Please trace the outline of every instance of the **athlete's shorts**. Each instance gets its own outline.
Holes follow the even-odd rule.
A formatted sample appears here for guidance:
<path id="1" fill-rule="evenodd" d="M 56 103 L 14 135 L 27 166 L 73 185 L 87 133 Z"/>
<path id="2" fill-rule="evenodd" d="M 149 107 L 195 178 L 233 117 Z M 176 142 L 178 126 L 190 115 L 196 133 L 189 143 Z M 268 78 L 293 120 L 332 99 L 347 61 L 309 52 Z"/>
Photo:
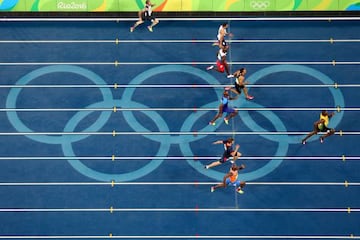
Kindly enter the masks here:
<path id="1" fill-rule="evenodd" d="M 223 63 L 224 62 L 222 62 L 219 60 L 217 60 L 216 64 L 218 71 L 219 71 L 223 73 L 225 69 L 225 67 Z"/>
<path id="2" fill-rule="evenodd" d="M 330 132 L 332 129 L 325 126 L 324 125 L 322 129 L 319 129 L 317 126 L 317 131 L 320 132 Z"/>
<path id="3" fill-rule="evenodd" d="M 219 163 L 224 163 L 227 162 L 231 157 L 232 159 L 232 156 L 227 154 L 225 153 L 227 152 L 225 152 L 222 157 L 219 161 L 221 162 Z"/>
<path id="4" fill-rule="evenodd" d="M 230 159 L 234 159 L 233 158 L 232 154 L 236 155 L 239 153 L 234 151 L 233 150 L 230 154 L 228 151 L 225 151 L 223 154 L 222 158 L 218 161 L 222 162 L 220 163 L 224 163 Z"/>
<path id="5" fill-rule="evenodd" d="M 145 21 L 149 21 L 153 22 L 155 19 L 156 18 L 152 15 L 149 16 L 147 12 L 146 11 L 142 13 L 142 20 Z"/>
<path id="6" fill-rule="evenodd" d="M 230 107 L 223 107 L 223 112 L 230 113 L 234 113 L 235 111 L 235 109 Z"/>
<path id="7" fill-rule="evenodd" d="M 244 90 L 245 85 L 240 85 L 236 83 L 235 82 L 235 87 L 236 91 L 240 94 L 242 90 L 243 88 Z"/>
<path id="8" fill-rule="evenodd" d="M 219 46 L 223 46 L 223 47 L 227 46 L 227 43 L 223 37 L 223 40 L 220 42 L 219 38 L 218 41 Z"/>
<path id="9" fill-rule="evenodd" d="M 240 180 L 237 180 L 233 182 L 231 182 L 230 178 L 227 178 L 225 182 L 227 186 L 231 186 L 240 187 Z"/>

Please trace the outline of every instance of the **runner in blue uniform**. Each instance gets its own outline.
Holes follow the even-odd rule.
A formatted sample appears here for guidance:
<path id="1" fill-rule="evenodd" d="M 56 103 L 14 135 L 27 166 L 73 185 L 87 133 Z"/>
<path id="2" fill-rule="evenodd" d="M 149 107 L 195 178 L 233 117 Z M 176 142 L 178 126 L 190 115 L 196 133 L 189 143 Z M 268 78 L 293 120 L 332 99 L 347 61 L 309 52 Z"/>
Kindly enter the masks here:
<path id="1" fill-rule="evenodd" d="M 234 163 L 240 156 L 241 158 L 241 153 L 239 152 L 238 151 L 240 147 L 240 146 L 238 143 L 235 147 L 235 149 L 233 149 L 234 138 L 229 138 L 225 140 L 219 140 L 212 143 L 215 144 L 223 144 L 224 148 L 224 151 L 222 157 L 218 160 L 211 163 L 207 165 L 205 165 L 206 170 L 207 169 L 217 166 L 226 162 L 231 158 L 232 159 L 231 162 Z"/>
<path id="2" fill-rule="evenodd" d="M 237 115 L 238 113 L 239 112 L 235 109 L 228 106 L 229 100 L 233 100 L 237 99 L 237 95 L 235 98 L 229 96 L 229 92 L 228 91 L 224 91 L 221 99 L 221 103 L 219 106 L 219 110 L 217 114 L 209 123 L 211 125 L 215 125 L 215 121 L 222 116 L 224 112 L 227 113 L 226 117 L 224 118 L 224 122 L 227 124 L 229 124 L 229 119 Z"/>

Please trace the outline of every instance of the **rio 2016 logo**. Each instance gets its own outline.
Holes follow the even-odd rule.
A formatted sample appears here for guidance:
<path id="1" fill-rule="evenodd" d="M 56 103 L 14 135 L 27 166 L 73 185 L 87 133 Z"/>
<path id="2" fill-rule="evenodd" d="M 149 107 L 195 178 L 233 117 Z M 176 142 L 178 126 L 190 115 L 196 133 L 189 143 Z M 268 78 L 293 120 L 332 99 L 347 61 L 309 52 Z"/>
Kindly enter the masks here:
<path id="1" fill-rule="evenodd" d="M 86 10 L 87 8 L 87 3 L 85 2 L 78 3 L 73 1 L 71 2 L 65 2 L 61 1 L 57 3 L 57 9 L 64 10 Z"/>

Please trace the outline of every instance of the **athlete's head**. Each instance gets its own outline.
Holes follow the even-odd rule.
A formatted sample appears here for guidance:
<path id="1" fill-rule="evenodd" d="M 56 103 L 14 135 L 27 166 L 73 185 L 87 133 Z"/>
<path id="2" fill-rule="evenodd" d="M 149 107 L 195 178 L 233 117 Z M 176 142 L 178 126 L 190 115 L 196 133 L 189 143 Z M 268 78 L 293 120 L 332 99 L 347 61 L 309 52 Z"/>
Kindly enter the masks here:
<path id="1" fill-rule="evenodd" d="M 224 98 L 225 97 L 229 97 L 229 93 L 226 89 L 223 93 Z"/>
<path id="2" fill-rule="evenodd" d="M 231 137 L 227 139 L 226 142 L 227 144 L 231 145 L 234 141 L 235 140 Z"/>
<path id="3" fill-rule="evenodd" d="M 227 28 L 228 27 L 228 23 L 226 22 L 222 24 L 222 27 Z"/>
<path id="4" fill-rule="evenodd" d="M 149 4 L 151 3 L 150 0 L 145 0 L 147 1 L 144 3 Z"/>
<path id="5" fill-rule="evenodd" d="M 327 116 L 328 114 L 327 110 L 322 110 L 322 113 L 321 113 L 323 116 Z"/>
<path id="6" fill-rule="evenodd" d="M 243 68 L 239 69 L 240 74 L 245 75 L 247 71 L 246 68 Z"/>

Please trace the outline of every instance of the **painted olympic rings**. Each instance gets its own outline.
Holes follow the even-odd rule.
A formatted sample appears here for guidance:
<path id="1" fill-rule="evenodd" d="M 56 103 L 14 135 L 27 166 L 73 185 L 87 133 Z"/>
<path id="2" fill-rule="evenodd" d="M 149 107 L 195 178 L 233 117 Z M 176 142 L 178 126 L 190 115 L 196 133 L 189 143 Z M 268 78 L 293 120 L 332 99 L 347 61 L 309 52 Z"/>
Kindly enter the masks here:
<path id="1" fill-rule="evenodd" d="M 27 136 L 35 141 L 50 144 L 60 144 L 65 157 L 71 157 L 72 160 L 68 160 L 69 164 L 80 173 L 86 176 L 99 181 L 132 181 L 150 173 L 160 166 L 163 160 L 153 160 L 144 166 L 131 172 L 119 174 L 110 174 L 98 171 L 90 168 L 77 159 L 73 160 L 76 155 L 72 145 L 74 142 L 85 139 L 86 135 L 41 136 L 31 135 Z M 140 84 L 150 77 L 163 73 L 176 72 L 191 74 L 211 84 L 216 85 L 220 83 L 211 75 L 194 67 L 181 65 L 165 65 L 152 68 L 143 72 L 130 81 L 128 85 Z M 178 144 L 184 156 L 193 156 L 194 154 L 190 146 L 191 142 L 200 140 L 207 135 L 190 136 L 152 135 L 144 135 L 142 136 L 160 144 L 156 157 L 168 155 L 171 144 Z M 73 66 L 50 66 L 37 69 L 22 77 L 16 84 L 23 85 L 27 84 L 37 77 L 54 72 L 68 72 L 81 75 L 88 78 L 95 84 L 105 84 L 104 80 L 94 73 L 84 68 Z M 110 89 L 100 89 L 102 101 L 91 104 L 85 108 L 108 108 L 126 106 L 132 108 L 148 108 L 145 104 L 136 102 L 132 99 L 135 89 L 126 87 L 120 100 L 113 99 Z M 293 71 L 307 74 L 318 79 L 325 84 L 333 83 L 331 79 L 322 73 L 309 67 L 294 65 L 278 65 L 261 69 L 250 76 L 248 80 L 253 83 L 269 74 L 285 71 Z M 295 137 L 284 135 L 285 136 L 264 135 L 263 138 L 276 142 L 278 147 L 273 156 L 286 156 L 290 142 L 298 144 L 299 140 Z M 241 178 L 247 181 L 256 179 L 267 175 L 279 166 L 283 160 L 271 160 L 259 169 L 241 175 Z M 159 131 L 164 132 L 170 132 L 168 124 L 157 111 L 142 111 L 148 118 L 153 120 Z M 222 180 L 223 173 L 213 170 L 204 170 L 203 166 L 199 161 L 187 160 L 188 164 L 200 173 L 217 180 Z M 92 111 L 79 111 L 65 124 L 64 132 L 73 132 L 80 122 L 89 115 Z M 151 132 L 140 123 L 131 111 L 122 111 L 125 120 L 132 129 L 137 132 Z M 179 131 L 191 131 L 196 121 L 204 115 L 207 111 L 197 111 L 188 115 Z M 9 120 L 18 132 L 33 132 L 20 119 L 16 112 L 7 112 Z M 259 111 L 264 117 L 269 119 L 277 131 L 286 131 L 286 127 L 276 114 L 270 111 Z M 103 111 L 98 119 L 84 131 L 99 131 L 109 119 L 112 113 Z M 257 124 L 250 116 L 247 111 L 242 111 L 240 117 L 247 127 L 253 131 L 268 131 Z M 12 88 L 9 93 L 6 103 L 6 108 L 16 108 L 16 102 L 21 90 L 17 88 Z M 330 89 L 336 104 L 343 107 L 345 102 L 339 90 Z M 220 124 L 215 127 L 207 125 L 197 132 L 216 131 Z M 218 100 L 201 106 L 201 108 L 210 108 L 218 105 Z M 343 114 L 339 113 L 334 120 L 335 126 L 339 123 Z M 258 104 L 249 101 L 250 107 L 263 107 Z"/>
<path id="2" fill-rule="evenodd" d="M 250 4 L 249 2 L 251 8 L 255 10 L 264 10 L 270 7 L 270 5 L 271 5 L 269 0 L 252 0 L 251 2 L 250 0 Z"/>

